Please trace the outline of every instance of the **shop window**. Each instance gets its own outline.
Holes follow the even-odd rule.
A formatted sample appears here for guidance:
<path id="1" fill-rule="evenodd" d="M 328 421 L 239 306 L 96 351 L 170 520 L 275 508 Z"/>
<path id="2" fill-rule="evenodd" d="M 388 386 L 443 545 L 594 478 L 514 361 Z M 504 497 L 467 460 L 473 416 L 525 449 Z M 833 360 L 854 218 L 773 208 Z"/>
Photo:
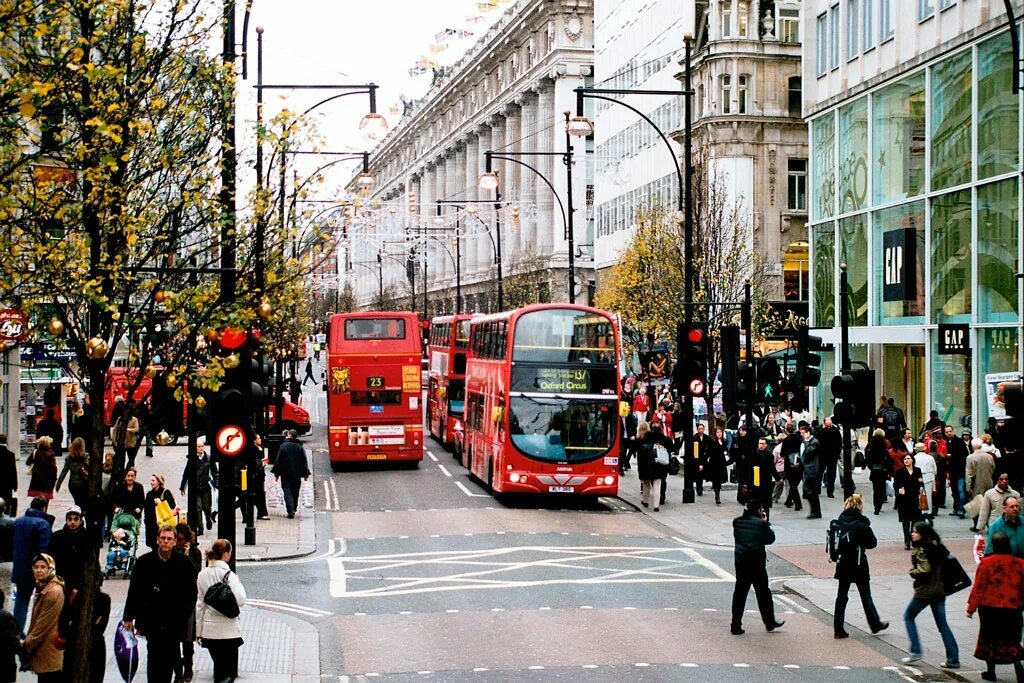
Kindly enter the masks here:
<path id="1" fill-rule="evenodd" d="M 876 325 L 923 324 L 925 312 L 925 236 L 924 201 L 920 201 L 874 212 L 872 216 L 873 238 L 873 275 Z"/>
<path id="2" fill-rule="evenodd" d="M 1017 219 L 1017 179 L 1012 179 L 984 185 L 977 190 L 977 218 L 978 322 L 1017 322 L 1018 296 L 1016 257 L 1018 250 Z"/>
<path id="3" fill-rule="evenodd" d="M 845 213 L 867 207 L 868 169 L 868 139 L 867 130 L 868 108 L 867 98 L 862 97 L 839 110 L 839 136 L 840 150 L 839 179 L 840 213 Z"/>
<path id="4" fill-rule="evenodd" d="M 967 50 L 941 62 L 931 70 L 931 181 L 931 190 L 938 190 L 968 182 L 971 177 L 971 52 Z"/>
<path id="5" fill-rule="evenodd" d="M 797 118 L 802 118 L 802 78 L 798 76 L 788 78 L 788 112 L 790 117 Z"/>
<path id="6" fill-rule="evenodd" d="M 939 196 L 931 201 L 931 285 L 932 297 L 931 310 L 933 322 L 968 322 L 971 311 L 971 196 L 969 189 Z"/>
<path id="7" fill-rule="evenodd" d="M 924 73 L 918 73 L 880 90 L 872 97 L 872 119 L 873 123 L 872 146 L 873 199 L 876 205 L 920 195 L 924 190 L 925 142 L 925 110 Z"/>
<path id="8" fill-rule="evenodd" d="M 937 410 L 947 424 L 955 425 L 958 433 L 961 427 L 971 428 L 971 409 L 973 393 L 971 359 L 971 355 L 938 355 L 938 330 L 934 330 L 930 335 L 931 383 L 931 409 Z"/>
<path id="9" fill-rule="evenodd" d="M 814 191 L 812 209 L 812 219 L 828 218 L 834 216 L 835 184 L 835 118 L 829 113 L 815 120 L 812 124 L 812 129 L 814 154 L 812 162 Z"/>
<path id="10" fill-rule="evenodd" d="M 855 326 L 864 326 L 868 324 L 868 302 L 867 293 L 868 271 L 867 226 L 866 216 L 862 214 L 839 221 L 840 263 L 847 263 L 847 277 L 850 295 L 850 325 Z"/>
<path id="11" fill-rule="evenodd" d="M 1018 148 L 1018 99 L 1006 85 L 1011 79 L 1012 63 L 1005 58 L 1010 52 L 1010 36 L 1005 32 L 1001 32 L 994 37 L 978 46 L 977 172 L 980 179 L 1017 170 L 1018 166 L 1017 152 Z"/>
<path id="12" fill-rule="evenodd" d="M 787 163 L 787 207 L 789 211 L 805 212 L 807 208 L 807 160 L 799 158 L 788 158 Z"/>
<path id="13" fill-rule="evenodd" d="M 810 231 L 813 242 L 813 324 L 818 327 L 834 327 L 836 318 L 835 311 L 835 298 L 837 287 L 835 267 L 835 246 L 834 223 L 828 222 L 812 226 Z"/>
<path id="14" fill-rule="evenodd" d="M 784 253 L 783 269 L 784 283 L 784 296 L 785 300 L 806 301 L 809 295 L 809 267 L 808 242 L 800 241 L 789 245 Z"/>

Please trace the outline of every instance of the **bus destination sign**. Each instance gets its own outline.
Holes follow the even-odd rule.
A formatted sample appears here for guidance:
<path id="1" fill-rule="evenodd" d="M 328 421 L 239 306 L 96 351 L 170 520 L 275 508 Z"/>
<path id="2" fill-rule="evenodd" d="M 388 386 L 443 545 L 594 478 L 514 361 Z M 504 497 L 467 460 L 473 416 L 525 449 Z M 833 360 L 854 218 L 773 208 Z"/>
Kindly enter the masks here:
<path id="1" fill-rule="evenodd" d="M 598 367 L 534 367 L 518 365 L 512 369 L 512 391 L 570 394 L 615 393 L 615 367 L 604 368 Z"/>

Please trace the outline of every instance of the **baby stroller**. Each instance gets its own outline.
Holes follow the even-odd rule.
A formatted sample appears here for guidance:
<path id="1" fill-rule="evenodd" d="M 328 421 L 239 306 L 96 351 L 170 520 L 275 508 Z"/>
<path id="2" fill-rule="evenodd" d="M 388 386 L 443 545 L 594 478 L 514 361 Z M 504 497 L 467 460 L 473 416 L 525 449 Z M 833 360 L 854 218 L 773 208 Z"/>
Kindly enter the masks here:
<path id="1" fill-rule="evenodd" d="M 121 511 L 115 515 L 112 521 L 106 560 L 105 577 L 113 577 L 118 572 L 122 572 L 125 579 L 129 578 L 134 567 L 138 546 L 138 541 L 141 524 L 139 520 L 129 512 Z"/>

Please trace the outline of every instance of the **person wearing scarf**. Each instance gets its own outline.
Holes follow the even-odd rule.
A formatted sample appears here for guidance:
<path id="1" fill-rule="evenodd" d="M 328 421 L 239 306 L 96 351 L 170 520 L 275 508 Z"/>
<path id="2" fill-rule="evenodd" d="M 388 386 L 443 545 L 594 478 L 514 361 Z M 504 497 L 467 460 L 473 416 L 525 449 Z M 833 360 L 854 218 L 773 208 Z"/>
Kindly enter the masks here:
<path id="1" fill-rule="evenodd" d="M 37 674 L 39 683 L 62 681 L 64 653 L 58 646 L 58 621 L 64 605 L 64 582 L 56 575 L 56 563 L 50 555 L 42 553 L 35 556 L 31 565 L 36 585 L 36 590 L 29 632 L 22 644 L 29 660 L 30 670 Z"/>

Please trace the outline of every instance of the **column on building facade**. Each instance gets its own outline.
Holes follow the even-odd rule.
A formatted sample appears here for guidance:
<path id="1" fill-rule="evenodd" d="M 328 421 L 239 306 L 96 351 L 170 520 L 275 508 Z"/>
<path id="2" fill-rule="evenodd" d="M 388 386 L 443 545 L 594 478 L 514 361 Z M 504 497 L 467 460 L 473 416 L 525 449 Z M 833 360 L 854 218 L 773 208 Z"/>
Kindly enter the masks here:
<path id="1" fill-rule="evenodd" d="M 496 221 L 501 220 L 501 246 L 504 264 L 508 263 L 507 245 L 509 244 L 509 226 L 506 218 L 507 214 L 500 207 L 496 210 L 491 209 L 486 214 L 491 227 L 495 232 L 494 236 L 497 241 Z M 507 120 L 502 115 L 496 115 L 491 118 L 490 125 L 491 131 L 489 145 L 484 151 L 491 150 L 503 146 L 506 134 Z M 492 161 L 492 171 L 499 173 L 499 191 L 504 195 L 508 184 L 504 174 L 505 168 L 504 162 Z M 487 198 L 495 197 L 495 192 L 487 190 Z M 504 265 L 504 272 L 508 272 L 508 266 Z"/>
<path id="2" fill-rule="evenodd" d="M 429 226 L 436 196 L 436 169 L 433 163 L 429 163 L 423 167 L 421 179 L 421 192 L 417 200 L 417 229 L 421 226 Z M 421 246 L 423 256 L 426 261 L 426 267 L 427 277 L 424 285 L 429 292 L 432 284 L 437 279 L 433 264 L 432 249 L 428 239 Z"/>
<path id="3" fill-rule="evenodd" d="M 521 174 L 517 165 L 510 162 L 503 162 L 504 173 L 500 184 L 506 203 L 512 202 L 518 205 L 522 216 L 521 195 Z M 505 110 L 505 137 L 500 150 L 506 152 L 518 151 L 521 126 L 520 108 L 509 103 Z M 513 263 L 519 259 L 519 233 L 522 221 L 517 225 L 510 220 L 508 226 L 508 237 L 505 241 L 509 251 L 507 260 L 509 264 L 508 271 L 512 271 Z M 509 211 L 504 213 L 509 216 Z"/>
<path id="4" fill-rule="evenodd" d="M 550 81 L 542 80 L 538 86 L 537 128 L 539 132 L 537 143 L 539 151 L 564 151 L 564 140 L 557 133 L 564 130 L 559 118 L 562 114 L 555 111 L 554 94 Z M 537 223 L 538 228 L 536 246 L 539 254 L 549 258 L 554 242 L 553 230 L 561 230 L 562 222 L 554 214 L 557 203 L 549 187 L 544 182 L 538 182 L 536 189 Z M 554 185 L 556 175 L 564 170 L 556 157 L 538 157 L 538 170 Z M 578 169 L 584 164 L 577 164 Z"/>
<path id="5" fill-rule="evenodd" d="M 439 246 L 442 246 L 442 254 L 445 265 L 445 270 L 447 285 L 451 290 L 450 294 L 454 296 L 455 279 L 454 250 L 451 246 L 449 230 L 454 230 L 456 208 L 449 206 L 442 205 L 442 213 L 445 217 L 444 226 L 446 230 L 437 232 Z M 445 167 L 446 177 L 445 195 L 439 198 L 446 200 L 460 199 L 462 187 L 459 183 L 460 167 L 457 156 L 458 152 L 454 145 L 445 151 L 446 161 Z"/>
<path id="6" fill-rule="evenodd" d="M 465 165 L 465 199 L 470 202 L 477 199 L 479 193 L 477 185 L 480 165 L 480 141 L 475 130 L 466 136 Z M 476 221 L 469 219 L 469 215 L 464 211 L 462 247 L 462 251 L 464 258 L 464 273 L 472 276 L 474 280 L 483 267 L 484 263 L 479 250 L 476 237 L 477 231 Z M 472 203 L 467 203 L 467 208 L 472 207 L 478 212 L 480 207 Z"/>
<path id="7" fill-rule="evenodd" d="M 411 215 L 407 212 L 409 197 L 415 195 L 417 206 L 420 200 L 422 185 L 422 174 L 418 172 L 410 173 L 404 196 L 399 196 L 397 202 L 401 208 L 398 214 L 405 217 L 403 228 L 410 235 L 416 235 L 418 231 L 418 217 Z M 415 310 L 419 310 L 422 294 L 422 270 L 417 261 L 414 270 L 414 288 L 416 296 L 411 308 Z M 420 252 L 420 248 L 416 249 L 417 259 Z M 411 247 L 416 242 L 409 242 Z"/>
<path id="8" fill-rule="evenodd" d="M 483 224 L 477 226 L 478 233 L 476 250 L 483 272 L 488 274 L 493 266 L 493 248 L 487 235 L 482 233 L 487 230 L 491 230 L 491 239 L 495 236 L 494 216 L 492 209 L 489 205 L 480 205 L 478 213 Z M 477 128 L 478 142 L 477 146 L 478 150 L 477 161 L 479 174 L 485 171 L 484 161 L 484 153 L 492 147 L 492 128 L 490 124 L 483 124 Z M 492 190 L 477 190 L 477 199 L 487 199 L 493 196 Z"/>
<path id="9" fill-rule="evenodd" d="M 520 227 L 518 233 L 519 253 L 532 256 L 536 251 L 537 243 L 538 216 L 536 203 L 536 186 L 544 184 L 527 168 L 519 167 L 521 180 L 518 194 L 520 201 Z M 536 137 L 540 129 L 537 124 L 537 100 L 533 92 L 527 91 L 515 98 L 520 105 L 520 151 L 524 153 L 538 151 L 543 147 L 538 145 Z M 541 160 L 537 156 L 524 155 L 515 158 L 539 170 L 537 162 Z"/>
<path id="10" fill-rule="evenodd" d="M 447 258 L 443 250 L 434 237 L 428 237 L 427 241 L 430 246 L 428 253 L 431 259 L 430 267 L 435 274 L 435 290 L 443 289 L 447 270 Z M 435 200 L 447 198 L 447 187 L 446 158 L 442 155 L 437 161 L 435 168 Z M 429 217 L 426 224 L 428 235 L 436 235 L 434 221 L 436 214 L 436 203 L 432 201 L 429 210 Z"/>
<path id="11" fill-rule="evenodd" d="M 464 140 L 460 140 L 457 144 L 452 159 L 454 170 L 454 185 L 449 198 L 455 200 L 464 200 L 467 196 L 468 179 L 466 171 L 467 147 Z M 464 226 L 466 217 L 463 213 L 463 207 L 451 206 L 448 221 L 448 230 L 444 235 L 445 242 L 450 250 L 454 258 L 456 254 L 456 248 L 453 241 L 455 234 L 456 226 Z M 467 258 L 463 251 L 461 259 L 461 273 L 455 273 L 461 275 L 461 282 L 466 283 L 467 265 Z"/>

